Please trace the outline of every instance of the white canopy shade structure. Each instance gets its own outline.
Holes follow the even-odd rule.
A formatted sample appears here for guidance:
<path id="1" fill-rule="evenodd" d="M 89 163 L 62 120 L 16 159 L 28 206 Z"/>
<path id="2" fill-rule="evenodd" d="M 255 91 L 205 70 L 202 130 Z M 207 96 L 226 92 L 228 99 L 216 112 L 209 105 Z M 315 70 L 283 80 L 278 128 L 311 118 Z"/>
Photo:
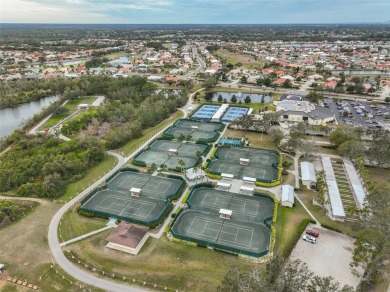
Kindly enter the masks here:
<path id="1" fill-rule="evenodd" d="M 170 155 L 177 155 L 178 154 L 178 150 L 176 149 L 172 149 L 174 148 L 168 150 L 168 151 Z"/>
<path id="2" fill-rule="evenodd" d="M 229 190 L 231 186 L 231 184 L 220 182 L 217 183 L 217 188 L 223 189 L 225 190 Z"/>
<path id="3" fill-rule="evenodd" d="M 249 194 L 253 194 L 254 192 L 254 188 L 252 187 L 241 186 L 240 189 L 241 192 L 244 193 Z"/>
<path id="4" fill-rule="evenodd" d="M 330 157 L 322 157 L 322 162 L 325 174 L 326 182 L 327 182 L 329 199 L 331 206 L 332 211 L 332 215 L 337 218 L 341 218 L 344 219 L 345 217 L 345 213 L 341 198 L 337 184 L 335 175 L 333 169 Z"/>
<path id="5" fill-rule="evenodd" d="M 222 209 L 220 209 L 219 214 L 220 214 L 220 218 L 225 219 L 230 219 L 232 215 L 232 210 Z"/>
<path id="6" fill-rule="evenodd" d="M 240 165 L 248 165 L 249 163 L 249 159 L 245 158 L 240 158 Z"/>
<path id="7" fill-rule="evenodd" d="M 223 180 L 232 180 L 234 177 L 234 175 L 232 174 L 222 173 L 221 176 Z"/>
<path id="8" fill-rule="evenodd" d="M 135 196 L 138 197 L 142 194 L 142 189 L 133 187 L 130 189 L 130 192 L 131 196 Z"/>
<path id="9" fill-rule="evenodd" d="M 246 183 L 254 184 L 256 182 L 256 178 L 248 177 L 243 177 L 243 182 Z"/>
<path id="10" fill-rule="evenodd" d="M 191 126 L 191 130 L 194 131 L 196 131 L 200 128 L 197 126 Z"/>
<path id="11" fill-rule="evenodd" d="M 356 204 L 359 209 L 363 207 L 366 195 L 362 184 L 358 174 L 353 164 L 349 162 L 345 161 L 344 162 L 345 169 L 352 187 L 353 192 Z"/>
<path id="12" fill-rule="evenodd" d="M 77 107 L 80 109 L 88 109 L 89 108 L 89 104 L 79 104 Z"/>
<path id="13" fill-rule="evenodd" d="M 222 117 L 224 113 L 225 113 L 229 106 L 228 104 L 222 104 L 215 113 L 212 117 L 211 120 L 214 121 L 219 121 Z"/>

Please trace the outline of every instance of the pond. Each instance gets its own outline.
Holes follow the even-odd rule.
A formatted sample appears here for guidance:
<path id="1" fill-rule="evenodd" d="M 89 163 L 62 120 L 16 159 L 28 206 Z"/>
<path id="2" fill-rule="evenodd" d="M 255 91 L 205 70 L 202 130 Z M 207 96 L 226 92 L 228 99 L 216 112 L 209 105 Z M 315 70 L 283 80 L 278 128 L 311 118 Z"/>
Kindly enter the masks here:
<path id="1" fill-rule="evenodd" d="M 27 120 L 31 118 L 36 114 L 40 112 L 43 108 L 49 106 L 53 102 L 57 101 L 59 98 L 59 96 L 49 96 L 40 99 L 36 101 L 33 101 L 19 105 L 15 107 L 12 107 L 0 109 L 0 138 L 4 137 L 9 135 L 22 124 L 22 122 Z"/>
<path id="2" fill-rule="evenodd" d="M 235 95 L 238 103 L 240 100 L 244 103 L 246 96 L 250 96 L 251 102 L 269 102 L 273 99 L 271 97 L 266 95 L 260 94 L 249 93 L 235 92 L 217 92 L 213 93 L 213 101 L 218 101 L 218 98 L 220 94 L 224 100 L 225 98 L 229 103 L 233 95 Z"/>

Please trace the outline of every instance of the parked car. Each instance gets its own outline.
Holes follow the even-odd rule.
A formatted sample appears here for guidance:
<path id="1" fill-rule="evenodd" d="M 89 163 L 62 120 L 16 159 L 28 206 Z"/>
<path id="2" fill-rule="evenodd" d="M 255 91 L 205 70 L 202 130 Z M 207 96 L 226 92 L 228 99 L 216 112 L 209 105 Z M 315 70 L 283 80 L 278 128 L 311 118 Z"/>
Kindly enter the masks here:
<path id="1" fill-rule="evenodd" d="M 308 242 L 315 244 L 316 242 L 316 238 L 313 237 L 309 235 L 303 235 L 302 239 Z"/>
<path id="2" fill-rule="evenodd" d="M 306 230 L 306 234 L 312 236 L 316 238 L 318 238 L 319 234 L 319 232 L 314 230 L 308 229 Z"/>

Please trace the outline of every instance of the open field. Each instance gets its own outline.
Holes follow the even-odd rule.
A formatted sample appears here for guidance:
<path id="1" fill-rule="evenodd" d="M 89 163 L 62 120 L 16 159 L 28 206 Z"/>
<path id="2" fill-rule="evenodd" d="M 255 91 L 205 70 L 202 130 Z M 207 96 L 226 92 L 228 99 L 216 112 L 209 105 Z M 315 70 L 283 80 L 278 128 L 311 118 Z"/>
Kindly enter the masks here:
<path id="1" fill-rule="evenodd" d="M 253 147 L 258 148 L 256 147 L 275 150 L 279 150 L 278 149 L 274 144 L 272 141 L 271 137 L 269 135 L 255 132 L 243 131 L 241 130 L 227 129 L 224 134 L 223 137 L 239 138 L 239 139 L 243 137 L 244 136 L 250 142 L 250 146 Z"/>
<path id="2" fill-rule="evenodd" d="M 372 179 L 378 186 L 383 187 L 387 184 L 388 185 L 389 185 L 390 171 L 390 169 L 381 168 L 373 167 L 366 167 L 366 168 L 370 175 Z"/>
<path id="3" fill-rule="evenodd" d="M 59 236 L 61 233 L 61 237 L 59 238 L 60 242 L 69 240 L 82 235 L 104 227 L 106 224 L 107 220 L 100 218 L 96 217 L 88 218 L 84 216 L 79 215 L 77 211 L 78 206 L 75 205 L 64 214 L 61 221 L 61 225 L 59 228 Z"/>
<path id="4" fill-rule="evenodd" d="M 178 110 L 177 112 L 173 114 L 168 118 L 164 120 L 155 126 L 147 129 L 143 131 L 143 136 L 137 139 L 135 139 L 131 141 L 124 146 L 118 149 L 118 153 L 122 153 L 126 156 L 129 155 L 138 149 L 140 145 L 141 145 L 148 139 L 153 135 L 153 133 L 160 131 L 170 123 L 180 118 L 184 115 L 182 111 Z"/>
<path id="5" fill-rule="evenodd" d="M 45 201 L 37 206 L 33 212 L 15 223 L 1 230 L 0 231 L 1 260 L 6 266 L 6 273 L 10 276 L 25 280 L 38 286 L 41 291 L 80 291 L 80 287 L 71 284 L 50 268 L 51 262 L 51 253 L 47 241 L 47 235 L 49 223 L 52 217 L 59 208 L 58 204 L 49 201 Z M 14 284 L 6 284 L 0 291 L 31 291 L 31 289 L 21 288 Z M 68 280 L 71 277 L 67 276 Z"/>
<path id="6" fill-rule="evenodd" d="M 234 65 L 238 63 L 242 63 L 244 67 L 249 68 L 259 68 L 263 66 L 265 62 L 265 61 L 262 60 L 256 61 L 253 56 L 241 53 L 233 52 L 231 52 L 225 49 L 221 49 L 216 52 L 213 54 L 223 59 L 226 59 L 226 63 L 230 63 Z"/>
<path id="7" fill-rule="evenodd" d="M 119 275 L 134 278 L 184 291 L 215 291 L 217 287 L 231 266 L 236 266 L 241 269 L 247 271 L 256 265 L 255 264 L 242 260 L 237 257 L 210 250 L 206 248 L 195 247 L 191 247 L 185 244 L 170 242 L 165 235 L 158 240 L 150 237 L 137 256 L 127 254 L 106 248 L 104 240 L 111 231 L 107 231 L 77 243 L 69 245 L 66 249 L 71 251 L 77 258 L 95 267 L 95 268 Z"/>

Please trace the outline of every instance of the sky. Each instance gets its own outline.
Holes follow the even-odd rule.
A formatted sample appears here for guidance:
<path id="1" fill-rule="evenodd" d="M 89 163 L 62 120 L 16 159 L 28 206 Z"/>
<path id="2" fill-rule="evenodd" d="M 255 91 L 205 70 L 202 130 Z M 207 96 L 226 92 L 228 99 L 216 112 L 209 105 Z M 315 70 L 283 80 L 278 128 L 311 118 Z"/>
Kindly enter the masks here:
<path id="1" fill-rule="evenodd" d="M 142 24 L 152 23 L 167 24 L 243 24 L 248 23 L 252 24 L 273 23 L 340 23 L 363 22 L 390 22 L 390 0 L 0 0 L 0 23 L 109 23 Z"/>

